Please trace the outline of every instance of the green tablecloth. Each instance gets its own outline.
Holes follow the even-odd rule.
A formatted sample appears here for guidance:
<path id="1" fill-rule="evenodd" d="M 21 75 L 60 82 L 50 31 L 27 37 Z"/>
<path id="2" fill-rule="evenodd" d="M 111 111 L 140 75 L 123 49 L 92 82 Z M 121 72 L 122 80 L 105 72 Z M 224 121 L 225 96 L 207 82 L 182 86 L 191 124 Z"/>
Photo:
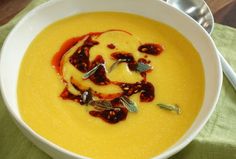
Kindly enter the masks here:
<path id="1" fill-rule="evenodd" d="M 229 83 L 226 78 L 224 78 L 223 85 L 220 98 L 217 105 L 216 109 L 208 122 L 203 129 L 193 141 L 184 149 L 176 155 L 171 158 L 174 159 L 236 159 L 236 93 L 233 89 Z M 0 98 L 0 159 L 50 159 L 50 157 L 40 150 L 24 137 L 12 120 L 7 112 L 1 97 Z M 212 36 L 218 48 L 230 64 L 236 71 L 236 29 L 231 28 L 223 25 L 216 24 Z M 27 7 L 12 20 L 6 25 L 0 27 L 0 49 L 5 38 L 9 32 L 19 19 L 31 9 L 48 0 L 33 0 Z"/>

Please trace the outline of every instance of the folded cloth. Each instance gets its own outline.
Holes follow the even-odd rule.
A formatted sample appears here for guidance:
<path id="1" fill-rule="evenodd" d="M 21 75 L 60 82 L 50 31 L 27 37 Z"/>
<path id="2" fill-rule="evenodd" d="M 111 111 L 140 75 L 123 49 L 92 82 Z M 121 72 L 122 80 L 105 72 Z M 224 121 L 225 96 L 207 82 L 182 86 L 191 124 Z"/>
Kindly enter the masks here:
<path id="1" fill-rule="evenodd" d="M 177 154 L 170 159 L 236 159 L 236 93 L 226 78 L 224 78 L 223 85 L 220 97 L 216 109 L 210 119 L 207 123 L 203 129 L 199 134 L 187 147 Z M 50 159 L 50 157 L 35 146 L 28 140 L 21 133 L 13 122 L 8 113 L 4 105 L 2 98 L 0 96 L 0 158 L 5 159 Z M 223 25 L 216 24 L 213 32 L 212 36 L 218 48 L 232 67 L 236 70 L 236 29 L 231 28 Z M 20 18 L 33 8 L 38 5 L 49 0 L 33 0 L 28 6 L 8 23 L 0 27 L 0 49 L 2 45 L 4 40 L 9 32 L 19 20 Z"/>

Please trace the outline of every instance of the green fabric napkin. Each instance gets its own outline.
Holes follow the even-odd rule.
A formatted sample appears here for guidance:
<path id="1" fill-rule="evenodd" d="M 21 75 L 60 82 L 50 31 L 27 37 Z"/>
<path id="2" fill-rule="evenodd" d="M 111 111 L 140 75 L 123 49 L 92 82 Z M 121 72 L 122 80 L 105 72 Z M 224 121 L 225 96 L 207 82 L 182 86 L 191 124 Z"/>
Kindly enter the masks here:
<path id="1" fill-rule="evenodd" d="M 236 159 L 236 93 L 229 83 L 227 79 L 224 77 L 223 85 L 220 98 L 215 111 L 208 122 L 203 129 L 198 135 L 187 147 L 177 154 L 170 159 Z M 5 107 L 1 97 L 0 98 L 0 158 L 5 159 L 50 159 L 50 157 L 40 150 L 29 141 L 22 134 L 13 122 L 8 113 Z M 212 36 L 218 48 L 233 68 L 236 70 L 236 29 L 231 28 L 223 25 L 216 24 Z M 0 49 L 2 45 L 5 38 L 14 25 L 18 22 L 18 20 L 30 10 L 36 6 L 49 0 L 33 0 L 27 7 L 14 18 L 9 22 L 3 26 L 0 26 Z"/>

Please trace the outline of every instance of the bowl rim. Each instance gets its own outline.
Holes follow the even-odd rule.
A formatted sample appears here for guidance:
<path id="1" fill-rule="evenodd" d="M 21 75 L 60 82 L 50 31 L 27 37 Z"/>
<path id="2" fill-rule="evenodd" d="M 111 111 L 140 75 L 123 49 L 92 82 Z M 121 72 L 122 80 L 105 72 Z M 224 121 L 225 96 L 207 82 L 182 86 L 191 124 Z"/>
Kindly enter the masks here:
<path id="1" fill-rule="evenodd" d="M 196 23 L 193 25 L 198 25 L 199 29 L 207 35 L 207 39 L 212 45 L 215 51 L 216 56 L 218 65 L 218 85 L 217 92 L 215 96 L 213 104 L 208 114 L 203 118 L 203 122 L 201 122 L 198 126 L 196 130 L 187 137 L 187 139 L 178 145 L 170 149 L 168 149 L 163 152 L 157 156 L 152 157 L 158 159 L 167 158 L 173 155 L 181 150 L 191 142 L 197 135 L 206 123 L 212 114 L 215 108 L 220 95 L 220 92 L 223 79 L 222 70 L 220 62 L 219 56 L 217 53 L 217 49 L 214 43 L 214 42 L 208 33 L 196 22 L 182 12 L 162 1 L 156 0 L 152 0 L 155 1 L 159 1 L 160 4 L 168 8 L 170 8 L 177 14 L 181 14 L 183 18 L 188 18 L 189 23 Z M 32 135 L 37 141 L 42 142 L 42 143 L 47 145 L 58 152 L 61 152 L 71 157 L 78 158 L 88 158 L 87 156 L 83 156 L 81 155 L 66 149 L 56 144 L 35 132 L 28 124 L 18 117 L 11 107 L 8 101 L 9 100 L 7 96 L 6 95 L 4 88 L 3 79 L 1 75 L 0 77 L 0 86 L 1 94 L 3 98 L 4 104 L 11 117 L 12 117 L 17 124 L 18 127 L 22 127 Z M 4 42 L 0 51 L 0 74 L 2 74 L 3 67 L 2 66 L 3 60 L 2 56 L 6 49 L 6 44 L 9 43 L 9 39 L 13 36 L 14 32 L 26 21 L 39 11 L 44 9 L 45 7 L 49 7 L 56 4 L 64 0 L 52 0 L 41 4 L 30 11 L 25 15 L 19 21 L 10 32 L 6 38 Z M 65 16 L 67 17 L 71 16 L 70 14 L 69 16 Z M 29 139 L 27 135 L 26 135 L 28 139 Z"/>

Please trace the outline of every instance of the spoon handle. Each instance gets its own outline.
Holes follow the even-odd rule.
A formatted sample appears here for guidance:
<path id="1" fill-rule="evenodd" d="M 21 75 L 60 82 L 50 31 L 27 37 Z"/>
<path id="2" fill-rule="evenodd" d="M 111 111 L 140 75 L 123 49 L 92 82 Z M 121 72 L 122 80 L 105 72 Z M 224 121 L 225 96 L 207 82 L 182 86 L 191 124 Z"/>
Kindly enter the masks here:
<path id="1" fill-rule="evenodd" d="M 218 55 L 219 55 L 223 71 L 225 75 L 236 91 L 236 74 L 232 68 L 229 64 L 221 54 L 218 50 Z"/>

